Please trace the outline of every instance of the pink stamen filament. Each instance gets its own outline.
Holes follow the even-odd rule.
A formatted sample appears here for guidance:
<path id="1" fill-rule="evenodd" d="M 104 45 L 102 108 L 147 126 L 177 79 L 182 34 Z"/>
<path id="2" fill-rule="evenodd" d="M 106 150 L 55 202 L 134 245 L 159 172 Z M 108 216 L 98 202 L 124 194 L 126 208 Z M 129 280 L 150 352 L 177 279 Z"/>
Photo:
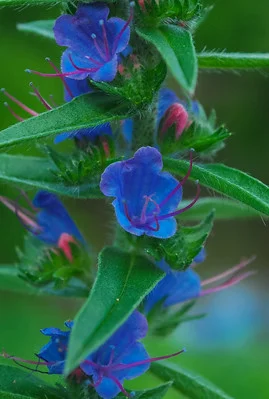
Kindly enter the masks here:
<path id="1" fill-rule="evenodd" d="M 102 20 L 100 20 L 99 23 L 101 25 L 102 29 L 103 37 L 105 48 L 107 60 L 109 60 L 110 55 L 109 54 L 109 47 L 108 42 L 106 29 L 105 24 L 106 23 Z"/>
<path id="2" fill-rule="evenodd" d="M 190 153 L 190 163 L 189 168 L 185 176 L 182 180 L 168 195 L 159 205 L 160 208 L 168 202 L 183 185 L 185 184 L 189 177 L 191 173 L 193 165 L 193 150 L 191 150 Z"/>
<path id="3" fill-rule="evenodd" d="M 24 110 L 28 113 L 33 116 L 37 116 L 39 114 L 33 110 L 32 109 L 28 107 L 16 98 L 10 94 L 4 89 L 2 89 L 3 94 L 7 97 L 12 101 L 17 104 L 20 108 Z"/>
<path id="4" fill-rule="evenodd" d="M 23 118 L 16 113 L 15 112 L 6 101 L 4 104 L 12 115 L 14 117 L 19 121 L 22 122 L 20 121 L 24 121 L 24 118 Z"/>
<path id="5" fill-rule="evenodd" d="M 32 82 L 31 81 L 30 85 L 33 89 L 35 94 L 40 101 L 45 107 L 47 110 L 51 110 L 52 108 L 51 106 L 44 98 L 40 93 L 38 89 L 34 86 Z"/>
<path id="6" fill-rule="evenodd" d="M 129 5 L 131 6 L 130 13 L 130 15 L 128 19 L 123 27 L 116 37 L 114 42 L 112 54 L 114 54 L 116 52 L 118 45 L 119 42 L 123 34 L 132 21 L 134 13 L 133 10 L 133 6 Z"/>
<path id="7" fill-rule="evenodd" d="M 23 363 L 25 363 L 33 365 L 47 366 L 51 366 L 57 363 L 58 362 L 52 361 L 54 362 L 49 362 L 43 361 L 45 362 L 37 361 L 27 360 L 19 357 L 11 356 L 6 353 L 2 353 L 0 356 L 8 359 Z"/>
<path id="8" fill-rule="evenodd" d="M 58 241 L 58 247 L 62 250 L 66 257 L 69 261 L 71 263 L 73 262 L 73 258 L 72 251 L 69 244 L 72 243 L 76 244 L 76 240 L 70 235 L 66 233 L 62 233 Z"/>
<path id="9" fill-rule="evenodd" d="M 59 76 L 61 80 L 69 95 L 73 98 L 74 98 L 74 95 L 73 95 L 71 90 L 69 86 L 65 80 L 63 76 Z M 48 58 L 46 58 L 46 60 L 49 64 L 55 71 L 57 74 L 61 74 L 60 71 L 52 61 Z"/>
<path id="10" fill-rule="evenodd" d="M 105 61 L 107 61 L 106 53 L 105 55 L 102 50 L 97 41 L 96 36 L 97 35 L 93 34 L 91 36 L 94 43 L 95 47 L 101 58 Z"/>
<path id="11" fill-rule="evenodd" d="M 216 287 L 207 289 L 208 290 L 203 290 L 200 294 L 200 296 L 203 296 L 221 291 L 236 284 L 245 279 L 257 273 L 254 271 L 250 271 L 240 275 L 232 277 L 231 279 L 221 285 L 220 285 Z"/>
<path id="12" fill-rule="evenodd" d="M 54 74 L 42 73 L 38 71 L 32 70 L 27 69 L 26 72 L 35 74 L 39 76 L 46 77 L 53 77 L 51 78 L 60 77 L 67 77 L 76 75 L 82 72 L 78 71 L 75 71 L 63 73 L 56 73 Z"/>
<path id="13" fill-rule="evenodd" d="M 172 354 L 159 357 L 151 358 L 136 362 L 128 364 L 119 364 L 112 367 L 111 370 L 116 371 L 128 369 L 140 366 L 146 364 L 171 358 L 179 355 L 185 352 L 185 348 L 181 350 Z"/>
<path id="14" fill-rule="evenodd" d="M 69 53 L 69 58 L 71 63 L 74 68 L 81 72 L 87 72 L 92 73 L 90 72 L 95 72 L 99 69 L 97 68 L 82 68 L 77 66 L 74 62 L 70 54 Z"/>
<path id="15" fill-rule="evenodd" d="M 117 378 L 112 375 L 109 375 L 109 378 L 113 381 L 114 381 L 117 386 L 118 386 L 121 391 L 126 397 L 130 397 L 131 395 L 125 390 L 123 386 Z"/>
<path id="16" fill-rule="evenodd" d="M 196 195 L 194 199 L 190 204 L 185 207 L 181 209 L 170 213 L 165 215 L 159 216 L 157 216 L 158 220 L 162 220 L 166 219 L 170 217 L 176 216 L 183 213 L 194 206 L 194 205 L 198 200 L 200 195 L 200 191 L 201 191 L 199 183 L 197 185 L 197 190 Z"/>
<path id="17" fill-rule="evenodd" d="M 102 66 L 103 64 L 95 59 L 93 59 L 93 58 L 89 56 L 85 56 L 85 58 L 99 66 Z"/>
<path id="18" fill-rule="evenodd" d="M 245 260 L 241 262 L 237 265 L 229 269 L 224 272 L 206 280 L 202 281 L 201 286 L 205 286 L 218 281 L 224 278 L 236 273 L 240 270 L 244 268 L 252 262 L 255 258 L 256 257 L 252 257 L 251 259 Z"/>
<path id="19" fill-rule="evenodd" d="M 30 226 L 37 230 L 41 228 L 40 227 L 33 219 L 34 217 L 30 212 L 23 208 L 19 209 L 12 201 L 2 196 L 0 196 L 0 202 L 1 202 L 9 209 L 13 212 L 28 226 Z M 31 216 L 29 218 L 27 215 L 27 214 Z"/>

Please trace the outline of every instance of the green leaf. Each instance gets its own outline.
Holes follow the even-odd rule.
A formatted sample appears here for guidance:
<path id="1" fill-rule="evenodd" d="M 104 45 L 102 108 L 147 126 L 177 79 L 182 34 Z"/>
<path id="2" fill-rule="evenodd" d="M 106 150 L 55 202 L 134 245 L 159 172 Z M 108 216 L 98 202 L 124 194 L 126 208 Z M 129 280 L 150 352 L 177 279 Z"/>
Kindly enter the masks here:
<path id="1" fill-rule="evenodd" d="M 205 379 L 182 368 L 174 364 L 166 362 L 160 363 L 152 363 L 150 371 L 164 381 L 173 381 L 173 388 L 184 394 L 187 398 L 192 399 L 234 399 L 225 393 L 215 386 L 210 382 Z"/>
<path id="2" fill-rule="evenodd" d="M 226 220 L 230 220 L 252 218 L 261 218 L 264 216 L 252 208 L 246 206 L 241 203 L 226 198 L 208 197 L 203 197 L 205 198 L 200 198 L 193 208 L 182 214 L 179 219 L 185 221 L 200 220 L 204 218 L 210 211 L 215 210 L 215 219 Z M 188 205 L 189 201 L 185 200 L 181 202 L 182 208 Z"/>
<path id="3" fill-rule="evenodd" d="M 195 91 L 197 76 L 197 62 L 195 50 L 190 32 L 178 26 L 170 25 L 163 25 L 157 28 L 155 27 L 140 28 L 136 31 L 142 38 L 151 43 L 157 48 L 171 72 L 182 88 L 191 93 Z"/>
<path id="4" fill-rule="evenodd" d="M 265 68 L 269 68 L 269 53 L 243 53 L 207 52 L 203 52 L 198 54 L 197 53 L 199 66 L 200 68 L 215 69 L 242 69 Z"/>
<path id="5" fill-rule="evenodd" d="M 77 130 L 91 126 L 99 125 L 108 122 L 125 119 L 132 116 L 131 106 L 128 102 L 124 102 L 116 96 L 109 95 L 101 93 L 92 93 L 83 95 L 73 99 L 72 101 L 52 110 L 18 123 L 0 132 L 0 147 L 7 147 L 16 144 L 26 142 L 31 140 L 49 136 L 59 133 Z"/>
<path id="6" fill-rule="evenodd" d="M 143 237 L 142 245 L 143 245 L 146 252 L 153 256 L 158 260 L 165 258 L 166 262 L 174 269 L 179 270 L 184 270 L 191 264 L 193 260 L 199 253 L 203 247 L 211 231 L 213 226 L 214 212 L 212 212 L 199 224 L 195 226 L 180 226 L 174 236 L 165 240 L 160 240 L 148 237 Z"/>
<path id="7" fill-rule="evenodd" d="M 24 399 L 60 399 L 64 397 L 60 391 L 52 386 L 47 384 L 42 380 L 34 376 L 33 373 L 26 372 L 19 368 L 4 365 L 0 365 L 0 389 L 1 399 L 5 398 Z"/>
<path id="8" fill-rule="evenodd" d="M 24 5 L 30 6 L 29 5 L 35 6 L 40 5 L 54 5 L 65 4 L 66 2 L 66 0 L 0 0 L 0 7 L 3 6 L 14 6 L 16 7 Z"/>
<path id="9" fill-rule="evenodd" d="M 194 164 L 191 174 L 191 179 L 195 180 L 199 180 L 200 184 L 241 202 L 246 205 L 268 216 L 269 214 L 269 187 L 263 183 L 245 173 L 222 164 Z M 164 157 L 164 168 L 171 173 L 181 175 L 185 175 L 189 167 L 189 162 L 182 160 L 177 160 Z"/>
<path id="10" fill-rule="evenodd" d="M 115 331 L 130 315 L 135 310 L 142 300 L 151 290 L 163 276 L 162 272 L 156 268 L 152 262 L 145 257 L 136 255 L 132 253 L 126 253 L 116 248 L 110 247 L 106 247 L 101 253 L 99 257 L 99 265 L 97 278 L 93 287 L 89 298 L 78 314 L 75 319 L 74 327 L 71 334 L 65 373 L 67 375 L 87 357 L 91 353 L 106 341 Z"/>
<path id="11" fill-rule="evenodd" d="M 141 391 L 137 391 L 132 394 L 132 399 L 162 399 L 165 395 L 173 383 L 174 382 L 170 381 L 166 383 L 155 388 L 150 389 Z M 117 399 L 118 399 L 122 398 L 123 399 L 127 397 L 122 394 L 118 394 Z"/>
<path id="12" fill-rule="evenodd" d="M 21 23 L 17 24 L 17 29 L 20 31 L 32 33 L 36 34 L 43 37 L 49 38 L 54 40 L 53 25 L 54 27 L 55 20 L 39 20 L 37 21 L 33 21 L 26 23 Z"/>
<path id="13" fill-rule="evenodd" d="M 61 181 L 56 174 L 58 171 L 56 167 L 52 162 L 45 158 L 31 157 L 16 155 L 0 154 L 0 182 L 8 183 L 12 183 L 21 187 L 46 190 L 60 195 L 64 195 L 76 198 L 103 198 L 99 188 L 99 184 L 95 182 L 93 183 L 89 180 L 88 182 L 79 185 L 67 184 Z"/>

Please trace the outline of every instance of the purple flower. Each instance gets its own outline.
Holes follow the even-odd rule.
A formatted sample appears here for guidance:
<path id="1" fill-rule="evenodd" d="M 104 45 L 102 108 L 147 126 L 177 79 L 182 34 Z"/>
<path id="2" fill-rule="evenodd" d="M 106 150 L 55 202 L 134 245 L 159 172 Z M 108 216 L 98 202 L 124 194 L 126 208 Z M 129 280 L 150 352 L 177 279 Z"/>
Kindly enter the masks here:
<path id="1" fill-rule="evenodd" d="M 162 171 L 163 164 L 161 155 L 157 149 L 150 147 L 141 147 L 134 155 L 134 157 L 126 161 L 121 161 L 108 166 L 102 175 L 100 186 L 102 192 L 107 196 L 115 197 L 113 204 L 119 224 L 127 231 L 135 235 L 140 236 L 144 234 L 159 238 L 169 238 L 175 234 L 177 227 L 175 216 L 182 213 L 194 205 L 199 196 L 199 185 L 195 199 L 184 209 L 176 210 L 182 198 L 182 187 L 189 175 L 192 167 L 192 157 L 189 171 L 182 182 L 178 182 L 171 174 Z"/>
<path id="2" fill-rule="evenodd" d="M 56 246 L 63 241 L 61 237 L 71 236 L 84 244 L 84 240 L 81 234 L 65 208 L 56 195 L 53 194 L 46 191 L 39 191 L 34 198 L 31 205 L 32 210 L 30 211 L 24 208 L 18 206 L 16 202 L 4 197 L 0 197 L 0 201 L 16 214 L 27 230 L 42 241 L 50 245 Z M 63 246 L 66 244 L 67 240 L 64 240 Z"/>
<path id="3" fill-rule="evenodd" d="M 127 48 L 130 37 L 130 29 L 129 25 L 132 19 L 132 14 L 127 22 L 117 17 L 108 18 L 109 12 L 109 8 L 103 3 L 99 2 L 87 5 L 80 5 L 77 10 L 75 15 L 62 15 L 56 21 L 54 28 L 55 39 L 58 45 L 67 47 L 62 57 L 62 76 L 80 80 L 89 77 L 94 80 L 99 81 L 111 81 L 115 78 L 117 71 L 119 54 Z"/>
<path id="4" fill-rule="evenodd" d="M 165 308 L 188 300 L 197 298 L 200 294 L 201 290 L 201 283 L 199 275 L 190 268 L 185 271 L 173 271 L 167 263 L 163 260 L 159 262 L 158 261 L 157 266 L 166 272 L 165 276 L 156 286 L 150 293 L 146 298 L 144 304 L 144 310 L 146 314 L 158 303 L 162 303 L 162 306 Z"/>
<path id="5" fill-rule="evenodd" d="M 136 310 L 127 320 L 105 343 L 92 353 L 81 363 L 79 367 L 72 372 L 69 378 L 75 378 L 79 383 L 83 381 L 88 384 L 94 387 L 99 396 L 104 399 L 111 399 L 121 392 L 126 396 L 130 396 L 123 386 L 123 381 L 133 379 L 145 373 L 150 368 L 150 363 L 161 360 L 167 359 L 178 355 L 185 351 L 182 350 L 173 354 L 154 358 L 150 358 L 148 354 L 140 340 L 146 336 L 148 330 L 148 326 L 146 318 Z M 70 331 L 63 331 L 57 328 L 47 328 L 40 331 L 45 335 L 50 337 L 49 343 L 42 347 L 41 351 L 37 354 L 39 361 L 37 362 L 23 359 L 5 354 L 4 357 L 20 362 L 27 363 L 39 366 L 46 366 L 49 370 L 49 374 L 63 374 L 64 367 L 67 354 Z M 64 324 L 70 329 L 73 327 L 73 322 L 69 321 Z"/>
<path id="6" fill-rule="evenodd" d="M 41 333 L 46 336 L 50 337 L 50 341 L 44 346 L 41 349 L 37 354 L 38 358 L 44 360 L 49 370 L 49 374 L 62 374 L 64 370 L 65 361 L 67 353 L 68 342 L 69 342 L 70 331 L 63 331 L 57 328 L 46 328 L 41 330 Z M 73 325 L 73 321 L 68 321 L 64 323 L 67 328 L 71 329 Z"/>
<path id="7" fill-rule="evenodd" d="M 199 275 L 190 267 L 185 271 L 173 271 L 167 263 L 163 260 L 156 263 L 157 266 L 167 273 L 165 276 L 155 287 L 146 298 L 144 302 L 144 310 L 146 314 L 150 312 L 157 303 L 161 304 L 163 308 L 178 304 L 228 288 L 238 283 L 248 277 L 253 275 L 253 271 L 238 273 L 243 269 L 251 262 L 253 261 L 253 257 L 251 259 L 244 261 L 220 274 L 205 280 L 201 280 Z M 194 260 L 195 264 L 204 260 L 204 253 L 203 249 Z M 223 280 L 225 281 L 211 288 L 203 288 L 218 282 Z"/>

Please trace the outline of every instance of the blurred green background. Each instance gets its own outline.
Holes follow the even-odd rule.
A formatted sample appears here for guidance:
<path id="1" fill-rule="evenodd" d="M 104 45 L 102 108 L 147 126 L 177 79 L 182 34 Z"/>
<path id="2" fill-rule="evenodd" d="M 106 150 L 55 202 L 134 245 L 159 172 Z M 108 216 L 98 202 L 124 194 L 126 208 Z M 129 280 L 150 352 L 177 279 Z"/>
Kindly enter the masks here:
<path id="1" fill-rule="evenodd" d="M 201 300 L 196 311 L 209 311 L 208 318 L 186 325 L 166 340 L 147 342 L 150 355 L 162 355 L 186 346 L 189 351 L 174 361 L 209 378 L 235 398 L 246 399 L 268 399 L 269 342 L 268 285 L 268 235 L 266 223 L 260 220 L 217 222 L 208 243 L 208 260 L 199 268 L 203 276 L 212 275 L 238 262 L 242 256 L 258 255 L 254 266 L 259 272 L 256 276 L 225 292 Z M 269 184 L 268 165 L 269 131 L 269 87 L 268 72 L 253 71 L 246 73 L 200 73 L 197 97 L 207 110 L 215 108 L 220 122 L 225 122 L 234 134 L 227 146 L 218 156 L 218 161 L 243 170 Z M 28 7 L 19 9 L 0 9 L 1 56 L 0 73 L 0 85 L 37 110 L 42 110 L 36 99 L 29 94 L 28 82 L 32 79 L 45 96 L 53 93 L 56 102 L 61 103 L 61 83 L 56 79 L 46 79 L 28 75 L 23 71 L 27 68 L 50 71 L 44 59 L 48 56 L 58 64 L 61 51 L 52 41 L 16 31 L 16 23 L 39 19 L 55 18 L 60 10 L 51 7 L 41 8 Z M 80 305 L 79 301 L 54 298 L 38 298 L 2 292 L 0 296 L 0 312 L 1 316 L 0 343 L 6 352 L 30 359 L 46 340 L 39 332 L 40 328 L 51 326 L 61 327 L 64 320 L 72 318 Z M 215 2 L 213 10 L 195 35 L 197 49 L 224 49 L 228 51 L 259 52 L 269 52 L 268 0 L 260 0 L 254 4 L 252 0 L 220 0 Z M 64 200 L 82 231 L 97 251 L 103 243 L 109 241 L 110 233 L 105 227 L 112 210 L 103 203 L 84 201 Z M 0 264 L 13 263 L 16 259 L 15 247 L 21 245 L 24 231 L 15 216 L 1 206 L 1 249 Z M 4 128 L 15 122 L 5 107 L 0 107 L 0 129 Z M 34 142 L 11 150 L 29 155 L 39 151 Z M 152 379 L 143 377 L 139 383 L 141 387 L 152 386 L 157 383 Z M 6 186 L 0 186 L 1 194 L 14 195 L 16 191 Z M 171 393 L 170 398 L 176 398 L 177 394 Z"/>

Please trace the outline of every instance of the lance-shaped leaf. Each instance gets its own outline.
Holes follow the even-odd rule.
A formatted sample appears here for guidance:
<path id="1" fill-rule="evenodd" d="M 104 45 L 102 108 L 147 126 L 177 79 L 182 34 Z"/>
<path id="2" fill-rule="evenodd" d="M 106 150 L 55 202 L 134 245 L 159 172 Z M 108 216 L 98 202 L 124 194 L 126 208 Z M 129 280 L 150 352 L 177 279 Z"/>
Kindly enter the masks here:
<path id="1" fill-rule="evenodd" d="M 75 318 L 74 327 L 71 334 L 65 373 L 67 375 L 87 357 L 92 352 L 107 340 L 115 331 L 130 315 L 137 307 L 143 299 L 153 288 L 163 276 L 163 273 L 155 267 L 151 261 L 145 257 L 136 255 L 132 253 L 127 253 L 112 247 L 107 247 L 101 253 L 99 257 L 98 275 L 89 298 Z"/>
<path id="2" fill-rule="evenodd" d="M 190 221 L 195 220 L 200 220 L 204 218 L 210 211 L 215 210 L 215 220 L 219 219 L 222 220 L 239 219 L 262 218 L 265 216 L 252 208 L 246 206 L 241 203 L 226 198 L 216 197 L 203 197 L 205 198 L 200 198 L 193 208 L 190 209 L 186 212 L 180 215 L 180 220 L 186 220 Z M 183 200 L 180 204 L 183 208 L 189 204 L 189 201 Z"/>
<path id="3" fill-rule="evenodd" d="M 150 389 L 141 391 L 138 391 L 132 392 L 132 396 L 131 394 L 132 399 L 162 399 L 165 395 L 172 384 L 172 380 L 168 382 L 155 388 Z M 127 398 L 121 392 L 117 397 L 118 399 L 122 399 Z"/>
<path id="4" fill-rule="evenodd" d="M 37 35 L 48 38 L 54 40 L 53 25 L 54 27 L 55 20 L 40 20 L 36 21 L 33 21 L 25 23 L 21 23 L 17 24 L 17 29 L 24 32 L 37 34 Z"/>
<path id="5" fill-rule="evenodd" d="M 108 122 L 125 119 L 132 116 L 131 105 L 127 101 L 123 101 L 116 96 L 109 95 L 101 93 L 93 93 L 80 96 L 65 104 L 59 107 L 11 126 L 0 132 L 0 148 L 2 148 L 40 138 L 54 135 L 59 133 L 78 130 L 86 127 L 99 125 Z"/>
<path id="6" fill-rule="evenodd" d="M 182 87 L 182 88 L 191 93 L 193 93 L 196 85 L 197 75 L 197 60 L 192 38 L 191 33 L 185 29 L 181 27 L 173 25 L 164 25 L 157 27 L 137 28 L 137 32 L 142 38 L 151 43 L 157 48 L 167 65 L 171 73 Z"/>
<path id="7" fill-rule="evenodd" d="M 173 381 L 173 387 L 180 392 L 190 399 L 234 399 L 225 393 L 217 387 L 210 382 L 205 379 L 182 368 L 172 363 L 163 362 L 161 363 L 155 363 L 151 365 L 151 372 L 160 378 L 164 381 Z"/>
<path id="8" fill-rule="evenodd" d="M 269 68 L 269 53 L 237 53 L 215 52 L 202 52 L 197 55 L 200 68 L 213 69 L 222 69 L 226 70 L 242 69 L 265 68 Z"/>
<path id="9" fill-rule="evenodd" d="M 60 195 L 64 195 L 76 198 L 101 198 L 103 197 L 100 191 L 98 181 L 91 182 L 90 180 L 86 183 L 76 185 L 68 184 L 60 180 L 60 179 L 57 175 L 57 168 L 51 161 L 45 158 L 29 157 L 17 155 L 0 154 L 0 182 L 9 183 L 27 188 L 47 190 Z"/>
<path id="10" fill-rule="evenodd" d="M 42 5 L 54 5 L 65 4 L 66 2 L 66 0 L 0 0 L 0 7 L 3 6 L 23 6 L 27 5 L 28 6 L 33 5 L 31 6 Z"/>
<path id="11" fill-rule="evenodd" d="M 3 365 L 0 365 L 0 395 L 1 399 L 58 399 L 64 398 L 62 391 L 61 391 L 46 383 L 42 380 L 33 375 L 33 373 L 26 372 L 20 368 Z"/>
<path id="12" fill-rule="evenodd" d="M 233 199 L 237 200 L 250 207 L 268 216 L 269 214 L 269 187 L 263 183 L 245 173 L 222 164 L 195 164 L 193 167 L 190 178 L 194 180 L 199 180 L 200 184 L 204 186 L 212 189 Z M 189 167 L 189 162 L 182 160 L 176 160 L 168 158 L 164 158 L 164 168 L 174 174 L 181 175 L 185 175 Z"/>

